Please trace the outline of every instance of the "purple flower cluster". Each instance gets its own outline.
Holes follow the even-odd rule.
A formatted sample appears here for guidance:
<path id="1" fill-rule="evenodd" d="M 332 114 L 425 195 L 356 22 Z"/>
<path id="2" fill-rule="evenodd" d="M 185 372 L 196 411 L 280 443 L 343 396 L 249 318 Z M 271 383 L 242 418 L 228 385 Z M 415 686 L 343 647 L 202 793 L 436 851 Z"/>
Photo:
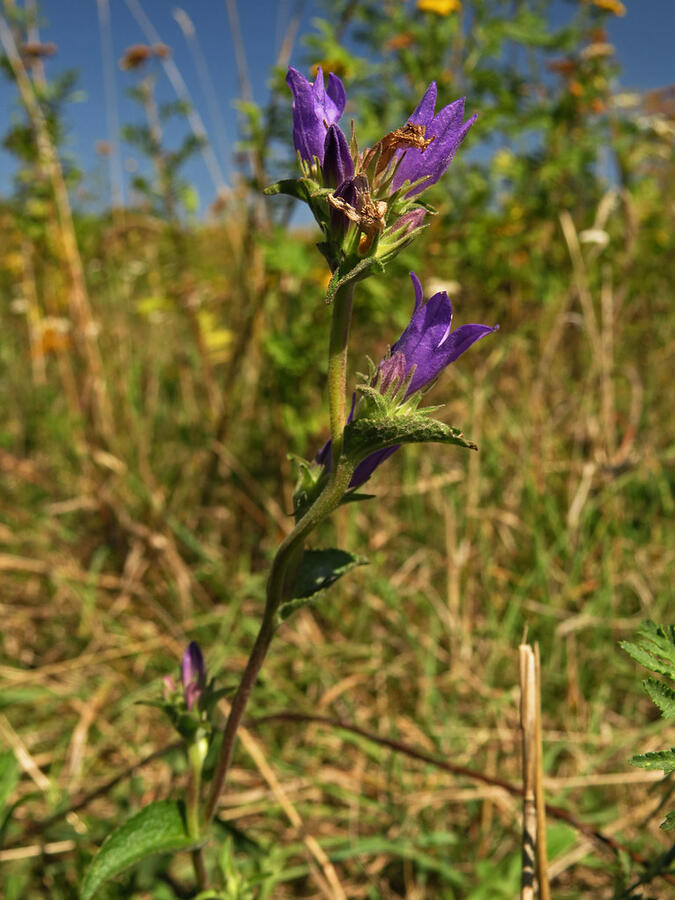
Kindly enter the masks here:
<path id="1" fill-rule="evenodd" d="M 439 180 L 447 169 L 461 143 L 475 121 L 476 115 L 464 122 L 464 99 L 457 100 L 435 113 L 437 86 L 433 81 L 405 125 L 383 138 L 378 147 L 378 174 L 388 176 L 394 168 L 393 179 L 388 179 L 388 190 L 395 193 L 406 181 L 412 184 L 424 179 L 407 193 L 408 198 L 415 196 Z M 312 84 L 296 68 L 290 67 L 286 79 L 293 96 L 293 131 L 294 145 L 302 160 L 311 165 L 316 157 L 319 161 L 325 185 L 347 192 L 343 184 L 354 177 L 354 164 L 347 141 L 338 124 L 344 110 L 346 97 L 343 83 L 331 72 L 325 88 L 322 70 L 318 68 L 316 79 Z M 363 158 L 374 158 L 372 152 Z"/>

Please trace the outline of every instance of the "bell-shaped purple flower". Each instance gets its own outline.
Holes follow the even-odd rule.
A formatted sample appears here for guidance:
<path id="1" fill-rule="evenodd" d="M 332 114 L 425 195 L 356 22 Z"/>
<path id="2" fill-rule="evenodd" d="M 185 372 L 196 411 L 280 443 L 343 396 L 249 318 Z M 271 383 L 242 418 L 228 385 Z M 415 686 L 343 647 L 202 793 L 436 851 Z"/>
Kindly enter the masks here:
<path id="1" fill-rule="evenodd" d="M 425 304 L 421 284 L 417 276 L 411 272 L 415 295 L 415 307 L 409 324 L 391 349 L 392 356 L 401 352 L 405 359 L 407 376 L 415 368 L 406 396 L 427 387 L 444 369 L 466 351 L 474 342 L 496 330 L 496 328 L 479 324 L 468 324 L 451 331 L 453 311 L 447 292 L 435 293 Z"/>
<path id="2" fill-rule="evenodd" d="M 324 186 L 336 188 L 345 181 L 352 178 L 354 173 L 354 165 L 346 138 L 338 125 L 333 124 L 328 128 L 324 143 L 324 152 L 322 170 Z"/>
<path id="3" fill-rule="evenodd" d="M 415 306 L 409 323 L 398 340 L 392 346 L 390 356 L 381 361 L 378 370 L 380 377 L 380 390 L 384 393 L 397 383 L 400 384 L 413 373 L 405 394 L 405 398 L 430 385 L 446 367 L 457 359 L 476 341 L 498 329 L 489 326 L 478 324 L 463 325 L 451 331 L 453 309 L 446 292 L 435 293 L 425 304 L 422 286 L 417 276 L 410 272 L 415 294 Z M 370 455 L 357 466 L 350 482 L 350 488 L 357 488 L 366 482 L 377 468 L 398 449 L 398 445 L 377 451 Z"/>
<path id="4" fill-rule="evenodd" d="M 206 668 L 201 650 L 197 642 L 191 641 L 186 650 L 182 659 L 181 672 L 181 678 L 185 700 L 188 710 L 192 711 L 193 707 L 198 703 L 206 685 Z"/>
<path id="5" fill-rule="evenodd" d="M 300 152 L 301 158 L 311 164 L 316 155 L 322 165 L 324 160 L 324 146 L 327 128 L 337 123 L 344 110 L 346 99 L 344 86 L 340 78 L 333 73 L 329 74 L 327 87 L 324 87 L 322 67 L 318 68 L 315 81 L 311 84 L 295 67 L 289 67 L 286 81 L 293 95 L 293 136 L 295 149 Z"/>
<path id="6" fill-rule="evenodd" d="M 437 94 L 437 85 L 432 81 L 419 104 L 408 120 L 412 124 L 425 126 L 425 139 L 434 139 L 424 150 L 412 148 L 406 150 L 393 179 L 392 189 L 397 190 L 407 180 L 412 183 L 426 176 L 426 180 L 405 195 L 411 197 L 417 195 L 431 185 L 437 182 L 447 169 L 461 143 L 476 119 L 476 115 L 463 122 L 465 102 L 463 98 L 455 101 L 434 114 Z"/>

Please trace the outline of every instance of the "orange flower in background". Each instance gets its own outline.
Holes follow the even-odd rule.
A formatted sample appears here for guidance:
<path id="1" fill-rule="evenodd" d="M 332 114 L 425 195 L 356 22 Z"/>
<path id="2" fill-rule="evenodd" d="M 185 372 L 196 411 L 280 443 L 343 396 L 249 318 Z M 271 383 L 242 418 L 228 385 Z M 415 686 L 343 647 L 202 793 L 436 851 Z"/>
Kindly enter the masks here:
<path id="1" fill-rule="evenodd" d="M 417 0 L 417 7 L 419 11 L 426 12 L 431 12 L 442 16 L 446 16 L 454 12 L 461 10 L 461 0 Z"/>
<path id="2" fill-rule="evenodd" d="M 625 5 L 619 0 L 590 0 L 593 6 L 621 17 L 626 15 L 627 10 Z"/>
<path id="3" fill-rule="evenodd" d="M 408 32 L 403 32 L 394 36 L 387 41 L 386 48 L 392 51 L 403 49 L 405 49 L 415 43 L 415 39 L 414 35 Z"/>
<path id="4" fill-rule="evenodd" d="M 136 44 L 129 47 L 125 52 L 119 63 L 121 70 L 129 70 L 137 68 L 151 58 L 153 50 L 148 45 L 142 44 Z"/>
<path id="5" fill-rule="evenodd" d="M 20 45 L 20 50 L 24 58 L 32 59 L 36 59 L 53 56 L 57 51 L 57 45 L 53 42 L 27 42 Z"/>

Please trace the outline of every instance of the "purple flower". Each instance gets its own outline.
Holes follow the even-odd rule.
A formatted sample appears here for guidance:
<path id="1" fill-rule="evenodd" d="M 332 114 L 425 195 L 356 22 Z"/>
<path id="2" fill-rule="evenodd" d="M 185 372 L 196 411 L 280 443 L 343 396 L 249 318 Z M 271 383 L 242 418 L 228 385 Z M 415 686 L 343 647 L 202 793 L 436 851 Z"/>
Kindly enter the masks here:
<path id="1" fill-rule="evenodd" d="M 477 117 L 473 116 L 463 123 L 465 102 L 464 97 L 444 107 L 434 116 L 437 93 L 436 83 L 432 81 L 419 104 L 408 120 L 409 124 L 425 126 L 425 139 L 433 139 L 424 151 L 410 147 L 406 150 L 393 179 L 392 189 L 397 190 L 407 180 L 412 183 L 425 176 L 426 180 L 405 195 L 411 197 L 417 195 L 431 185 L 437 182 L 447 169 L 461 143 Z"/>
<path id="2" fill-rule="evenodd" d="M 318 68 L 315 81 L 311 84 L 295 67 L 289 67 L 286 81 L 293 95 L 293 136 L 295 149 L 300 152 L 301 158 L 311 164 L 315 155 L 323 166 L 324 158 L 324 145 L 328 128 L 337 123 L 344 109 L 346 100 L 344 85 L 338 76 L 332 73 L 329 74 L 327 87 L 325 89 L 322 68 Z"/>
<path id="3" fill-rule="evenodd" d="M 453 311 L 447 292 L 437 292 L 425 304 L 421 284 L 415 273 L 410 272 L 415 294 L 415 306 L 409 323 L 398 340 L 392 345 L 390 355 L 381 361 L 378 368 L 380 393 L 386 393 L 402 383 L 412 374 L 404 399 L 430 385 L 446 367 L 457 359 L 476 341 L 498 329 L 480 324 L 465 324 L 452 331 L 451 327 Z M 398 449 L 399 445 L 375 451 L 356 466 L 349 488 L 357 488 L 366 482 L 377 468 Z M 332 451 L 330 440 L 322 449 L 317 457 L 317 461 L 332 468 Z M 353 403 L 349 419 L 353 418 L 355 408 Z"/>
<path id="4" fill-rule="evenodd" d="M 474 342 L 496 330 L 496 328 L 478 324 L 466 324 L 451 332 L 453 310 L 446 291 L 436 293 L 424 304 L 422 286 L 417 276 L 411 272 L 415 295 L 415 306 L 410 322 L 400 337 L 391 348 L 392 357 L 399 353 L 404 355 L 406 376 L 415 368 L 406 396 L 427 387 L 444 369 L 466 351 Z M 381 370 L 386 360 L 379 365 Z"/>
<path id="5" fill-rule="evenodd" d="M 197 642 L 193 641 L 188 646 L 183 656 L 181 668 L 181 678 L 185 700 L 188 710 L 192 711 L 193 707 L 198 703 L 206 685 L 206 670 L 202 652 Z"/>

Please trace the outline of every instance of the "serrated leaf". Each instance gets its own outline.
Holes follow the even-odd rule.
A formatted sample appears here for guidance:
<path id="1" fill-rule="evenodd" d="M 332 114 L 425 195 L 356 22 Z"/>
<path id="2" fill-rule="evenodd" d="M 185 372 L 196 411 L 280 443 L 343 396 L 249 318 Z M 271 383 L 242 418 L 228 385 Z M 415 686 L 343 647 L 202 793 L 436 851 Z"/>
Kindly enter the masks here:
<path id="1" fill-rule="evenodd" d="M 663 770 L 665 774 L 675 771 L 675 747 L 669 750 L 653 751 L 631 757 L 629 761 L 631 765 L 644 768 L 650 770 Z"/>
<path id="2" fill-rule="evenodd" d="M 660 828 L 663 830 L 670 830 L 675 829 L 675 811 L 671 811 L 673 812 L 668 813 L 663 823 L 661 823 Z"/>
<path id="3" fill-rule="evenodd" d="M 344 455 L 357 464 L 372 452 L 399 444 L 433 442 L 456 445 L 469 449 L 477 450 L 477 445 L 466 439 L 460 430 L 426 417 L 422 412 L 410 415 L 399 415 L 391 418 L 369 419 L 356 419 L 346 426 L 344 434 Z"/>
<path id="4" fill-rule="evenodd" d="M 334 584 L 338 579 L 355 567 L 367 564 L 367 559 L 335 548 L 315 550 L 305 550 L 299 568 L 291 600 L 283 604 L 279 612 L 281 619 L 286 619 L 291 613 L 307 604 L 310 598 Z"/>
<path id="5" fill-rule="evenodd" d="M 170 799 L 149 804 L 108 837 L 99 850 L 86 873 L 80 892 L 81 900 L 90 900 L 104 883 L 149 856 L 189 849 L 197 845 L 197 841 L 188 835 L 181 804 Z"/>
<path id="6" fill-rule="evenodd" d="M 639 643 L 621 642 L 621 647 L 642 665 L 654 672 L 675 679 L 675 626 L 660 626 L 649 619 L 639 629 Z"/>
<path id="7" fill-rule="evenodd" d="M 664 718 L 675 718 L 675 690 L 657 679 L 649 678 L 642 682 L 646 690 L 652 700 L 660 709 Z"/>

